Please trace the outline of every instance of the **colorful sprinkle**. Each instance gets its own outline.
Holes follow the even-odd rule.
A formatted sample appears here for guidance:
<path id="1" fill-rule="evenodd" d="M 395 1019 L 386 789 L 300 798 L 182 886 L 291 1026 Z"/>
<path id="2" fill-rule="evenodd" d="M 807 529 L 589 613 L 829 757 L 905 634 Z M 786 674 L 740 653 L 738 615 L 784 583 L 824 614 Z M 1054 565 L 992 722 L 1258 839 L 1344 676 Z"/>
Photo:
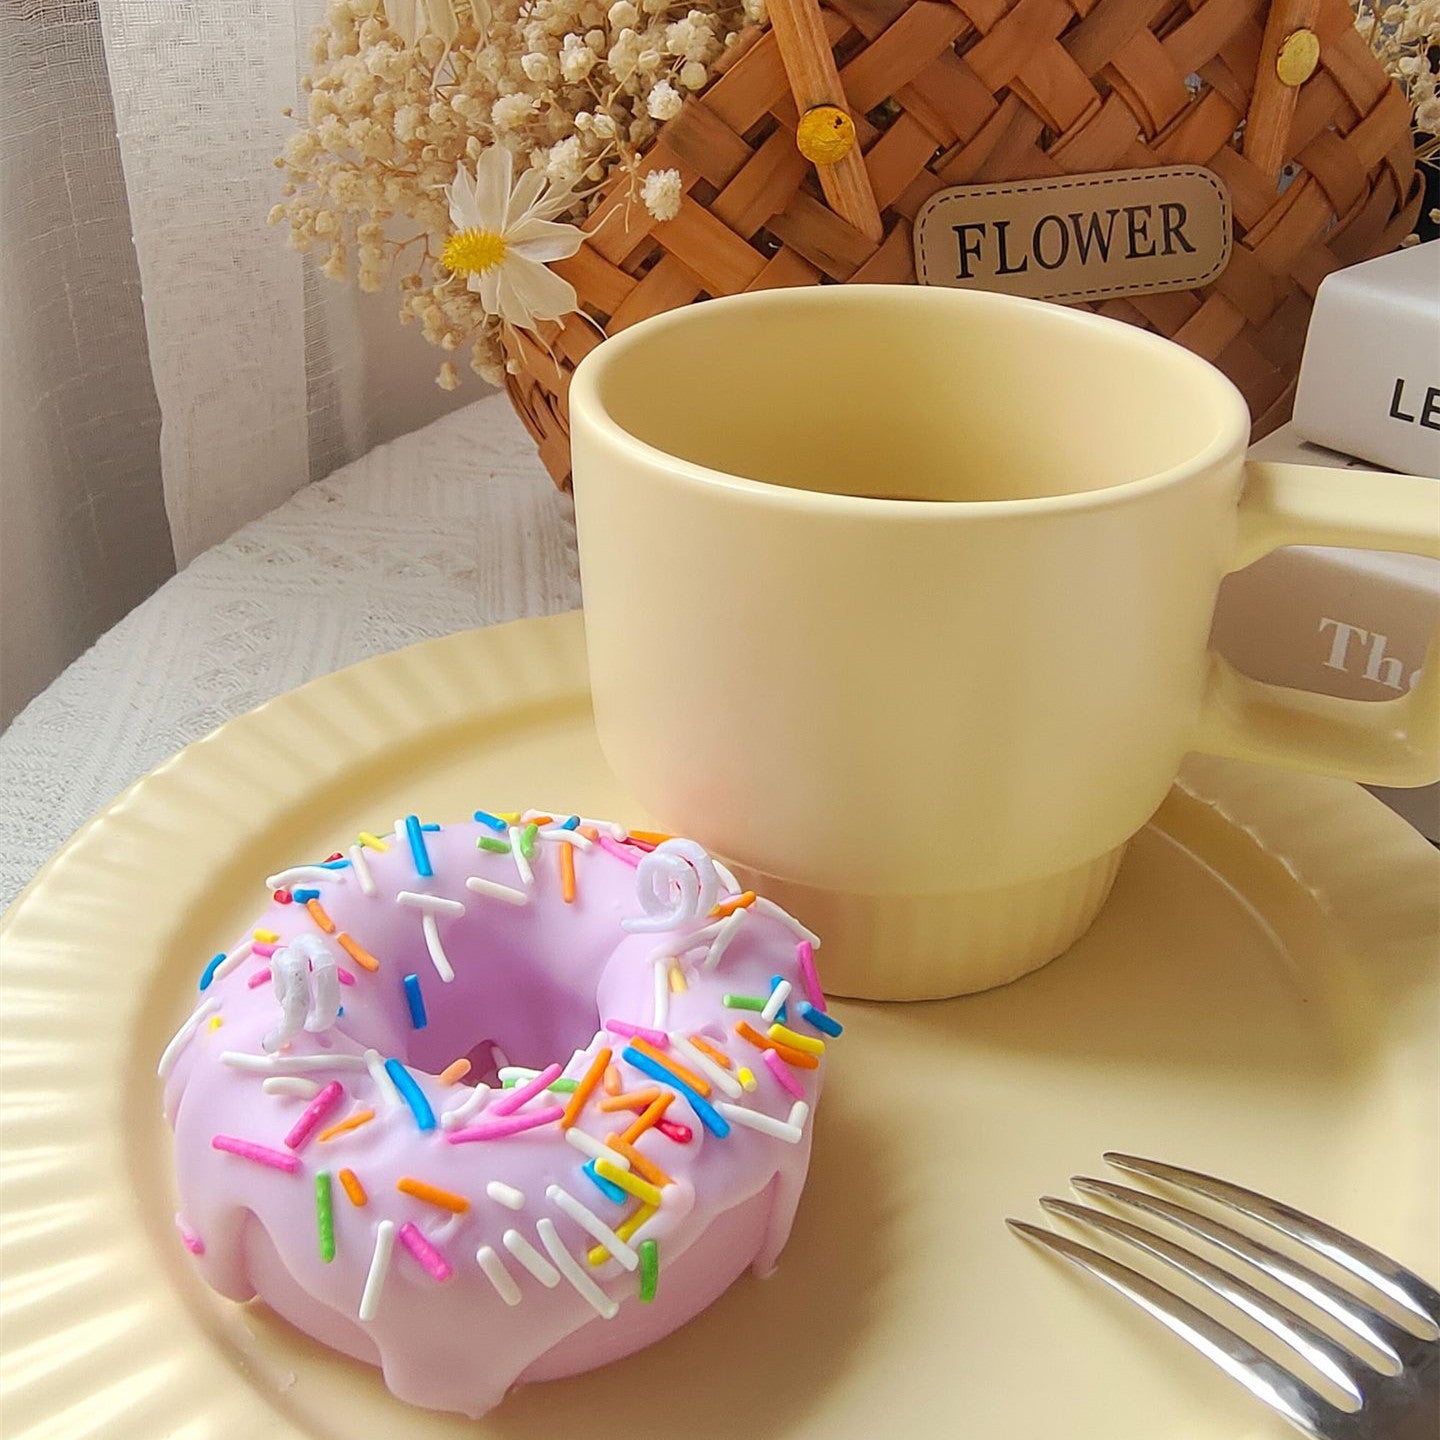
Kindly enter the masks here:
<path id="1" fill-rule="evenodd" d="M 313 900 L 318 900 L 320 893 L 318 889 L 297 888 L 292 891 L 293 900 L 297 903 L 306 904 Z"/>
<path id="2" fill-rule="evenodd" d="M 346 1093 L 340 1081 L 334 1080 L 324 1086 L 301 1114 L 284 1140 L 286 1147 L 292 1150 L 299 1150 L 320 1126 L 325 1116 L 341 1102 Z"/>
<path id="3" fill-rule="evenodd" d="M 576 877 L 573 847 L 564 843 L 560 848 L 559 863 L 561 882 L 562 902 L 568 904 L 573 904 L 576 897 Z"/>
<path id="4" fill-rule="evenodd" d="M 388 852 L 389 847 L 388 842 L 369 832 L 360 832 L 358 836 L 359 843 L 366 848 L 382 853 Z"/>
<path id="5" fill-rule="evenodd" d="M 272 898 L 275 902 L 285 906 L 293 903 L 293 897 L 288 891 L 282 889 L 274 891 Z"/>
<path id="6" fill-rule="evenodd" d="M 437 1077 L 442 1084 L 452 1086 L 458 1083 L 466 1077 L 472 1068 L 469 1058 L 461 1057 L 443 1069 Z"/>
<path id="7" fill-rule="evenodd" d="M 605 1138 L 606 1145 L 617 1152 L 626 1161 L 635 1172 L 651 1182 L 656 1187 L 663 1187 L 673 1183 L 672 1178 L 663 1170 L 634 1146 L 625 1141 L 621 1135 L 609 1134 Z"/>
<path id="8" fill-rule="evenodd" d="M 702 1096 L 708 1096 L 711 1090 L 710 1082 L 672 1058 L 667 1056 L 643 1037 L 636 1036 L 624 1056 L 628 1060 L 632 1050 L 646 1056 L 660 1066 L 677 1081 L 688 1086 Z"/>
<path id="9" fill-rule="evenodd" d="M 778 974 L 771 977 L 771 991 L 761 1012 L 762 1019 L 767 1022 L 777 1022 L 784 1024 L 788 1017 L 785 1003 L 791 992 L 791 984 Z"/>
<path id="10" fill-rule="evenodd" d="M 413 1222 L 406 1221 L 398 1230 L 398 1238 L 427 1273 L 438 1283 L 448 1280 L 453 1272 L 441 1251 L 428 1240 Z"/>
<path id="11" fill-rule="evenodd" d="M 522 1298 L 520 1289 L 493 1248 L 488 1245 L 481 1245 L 476 1253 L 477 1263 L 505 1304 L 512 1307 L 518 1305 Z"/>
<path id="12" fill-rule="evenodd" d="M 204 1255 L 206 1250 L 203 1240 L 198 1233 L 194 1230 L 182 1219 L 181 1215 L 177 1213 L 174 1217 L 174 1221 L 184 1247 L 191 1255 L 199 1257 Z"/>
<path id="13" fill-rule="evenodd" d="M 339 932 L 336 937 L 337 942 L 358 965 L 372 973 L 380 969 L 380 962 L 346 932 Z"/>
<path id="14" fill-rule="evenodd" d="M 731 1098 L 739 1098 L 743 1091 L 739 1081 L 678 1033 L 672 1037 L 672 1043 L 679 1054 L 690 1066 L 705 1076 L 712 1086 Z"/>
<path id="15" fill-rule="evenodd" d="M 623 861 L 634 869 L 639 867 L 641 856 L 606 836 L 597 834 L 596 839 L 600 847 L 608 853 Z"/>
<path id="16" fill-rule="evenodd" d="M 630 1046 L 624 1051 L 622 1058 L 634 1068 L 665 1084 L 673 1084 L 705 1128 L 718 1138 L 724 1138 L 731 1131 L 722 1113 L 692 1087 L 674 1076 L 672 1070 Z M 633 1139 L 627 1131 L 626 1139 Z"/>
<path id="17" fill-rule="evenodd" d="M 478 848 L 487 852 L 507 855 L 511 854 L 509 843 L 488 837 L 479 837 L 476 843 Z"/>
<path id="18" fill-rule="evenodd" d="M 662 1030 L 641 1026 L 617 1019 L 605 1019 L 602 1023 L 602 1028 L 612 1033 L 626 1037 L 638 1037 L 658 1049 L 666 1049 L 669 1044 L 668 1034 Z"/>
<path id="19" fill-rule="evenodd" d="M 397 1190 L 438 1208 L 443 1209 L 453 1214 L 464 1214 L 470 1209 L 470 1201 L 465 1197 L 408 1176 L 399 1179 L 396 1183 Z"/>
<path id="20" fill-rule="evenodd" d="M 807 1023 L 823 1033 L 832 1037 L 837 1037 L 843 1034 L 844 1026 L 825 1011 L 817 1008 L 808 1001 L 799 1001 L 797 1008 L 800 1017 Z"/>
<path id="21" fill-rule="evenodd" d="M 598 1159 L 591 1159 L 580 1168 L 582 1172 L 601 1192 L 611 1202 L 618 1205 L 624 1205 L 627 1197 L 624 1190 L 601 1176 L 597 1168 L 600 1162 Z"/>
<path id="22" fill-rule="evenodd" d="M 800 940 L 796 946 L 796 955 L 804 988 L 810 1004 L 822 1012 L 826 1009 L 825 1000 L 814 961 L 814 946 L 809 940 Z"/>
<path id="23" fill-rule="evenodd" d="M 279 941 L 280 937 L 278 933 L 274 931 L 266 929 L 257 929 L 252 932 L 252 936 L 254 940 L 262 943 L 275 943 Z"/>
<path id="24" fill-rule="evenodd" d="M 606 1070 L 604 1080 L 604 1088 L 608 1096 L 620 1094 L 623 1083 L 619 1069 L 612 1063 Z"/>
<path id="25" fill-rule="evenodd" d="M 767 1002 L 766 997 L 758 997 L 726 993 L 722 998 L 723 1005 L 729 1008 L 758 1012 L 762 1012 Z"/>
<path id="26" fill-rule="evenodd" d="M 530 1100 L 547 1090 L 551 1083 L 560 1077 L 563 1067 L 558 1063 L 552 1063 L 529 1081 L 504 1094 L 490 1106 L 490 1115 L 495 1116 L 508 1116 L 517 1111 Z"/>
<path id="27" fill-rule="evenodd" d="M 320 1143 L 325 1143 L 342 1134 L 348 1133 L 360 1128 L 375 1118 L 375 1110 L 368 1108 L 363 1108 L 356 1111 L 349 1116 L 321 1131 L 317 1138 Z"/>
<path id="28" fill-rule="evenodd" d="M 789 1064 L 799 1068 L 813 1069 L 818 1067 L 818 1059 L 814 1056 L 761 1034 L 753 1029 L 748 1023 L 742 1021 L 736 1023 L 735 1032 L 749 1043 L 762 1050 L 774 1050 Z"/>
<path id="29" fill-rule="evenodd" d="M 726 1070 L 732 1069 L 734 1064 L 730 1056 L 699 1034 L 693 1034 L 689 1037 L 690 1043 Z"/>
<path id="30" fill-rule="evenodd" d="M 384 1061 L 384 1069 L 402 1098 L 412 1111 L 418 1127 L 421 1131 L 432 1131 L 436 1125 L 434 1113 L 423 1091 L 399 1060 L 391 1058 Z"/>
<path id="31" fill-rule="evenodd" d="M 492 1120 L 487 1119 L 478 1125 L 447 1132 L 446 1139 L 453 1144 L 476 1142 L 502 1138 L 557 1121 L 563 1116 L 563 1108 L 557 1105 L 523 1113 L 505 1115 Z"/>
<path id="32" fill-rule="evenodd" d="M 676 960 L 672 959 L 668 968 L 668 977 L 671 993 L 683 993 L 688 990 L 688 985 L 682 968 Z"/>
<path id="33" fill-rule="evenodd" d="M 613 1112 L 623 1110 L 643 1110 L 657 1098 L 661 1092 L 653 1086 L 638 1090 L 607 1096 L 600 1101 L 599 1107 L 602 1112 Z"/>
<path id="34" fill-rule="evenodd" d="M 326 1263 L 333 1262 L 336 1252 L 333 1217 L 333 1199 L 331 1174 L 325 1170 L 315 1175 L 315 1204 L 317 1232 L 320 1258 Z"/>
<path id="35" fill-rule="evenodd" d="M 212 1032 L 222 1027 L 224 1022 L 222 1016 L 216 1014 L 210 1018 L 207 1024 L 207 1028 Z"/>
<path id="36" fill-rule="evenodd" d="M 758 1082 L 753 1072 L 747 1067 L 740 1067 L 737 1071 L 737 1075 L 744 1090 L 752 1093 L 758 1086 Z"/>
<path id="37" fill-rule="evenodd" d="M 363 1323 L 373 1320 L 377 1312 L 383 1291 L 395 1240 L 395 1226 L 392 1220 L 382 1220 L 377 1227 L 375 1244 L 359 1308 L 358 1317 Z"/>
<path id="38" fill-rule="evenodd" d="M 620 1239 L 627 1241 L 655 1215 L 656 1207 L 641 1204 L 624 1222 L 615 1228 Z M 597 1246 L 588 1251 L 587 1260 L 593 1266 L 599 1266 L 611 1258 L 608 1251 L 603 1246 Z"/>
<path id="39" fill-rule="evenodd" d="M 709 914 L 716 919 L 727 917 L 739 910 L 745 909 L 756 903 L 757 897 L 755 891 L 746 891 L 741 894 L 721 903 L 716 905 Z"/>
<path id="40" fill-rule="evenodd" d="M 601 1177 L 615 1187 L 644 1203 L 658 1206 L 661 1202 L 660 1189 L 648 1181 L 621 1168 L 610 1161 L 602 1159 L 592 1162 L 597 1179 Z"/>
<path id="41" fill-rule="evenodd" d="M 404 824 L 415 870 L 421 878 L 433 878 L 433 869 L 425 842 L 421 826 L 417 816 L 411 815 L 406 817 Z"/>
<path id="42" fill-rule="evenodd" d="M 277 945 L 260 942 L 255 942 L 252 947 L 254 953 L 264 959 L 271 959 L 276 953 L 278 948 Z"/>
<path id="43" fill-rule="evenodd" d="M 526 860 L 533 859 L 534 855 L 535 840 L 540 828 L 538 824 L 532 821 L 524 826 L 519 841 L 521 853 Z"/>
<path id="44" fill-rule="evenodd" d="M 644 1132 L 659 1123 L 675 1096 L 673 1092 L 667 1090 L 658 1094 L 656 1099 L 649 1104 L 644 1111 L 623 1133 L 622 1138 L 628 1143 L 633 1145 Z"/>
<path id="45" fill-rule="evenodd" d="M 253 973 L 247 980 L 247 988 L 254 989 L 272 980 L 272 970 L 267 966 Z"/>
<path id="46" fill-rule="evenodd" d="M 793 1097 L 803 1099 L 806 1092 L 793 1075 L 791 1070 L 774 1050 L 766 1050 L 762 1057 L 764 1063 L 777 1082 Z"/>
<path id="47" fill-rule="evenodd" d="M 825 1054 L 826 1045 L 824 1041 L 811 1036 L 802 1035 L 788 1028 L 782 1023 L 770 1024 L 768 1033 L 770 1038 L 781 1045 L 816 1056 Z"/>
<path id="48" fill-rule="evenodd" d="M 210 986 L 219 967 L 226 960 L 226 952 L 219 952 L 207 964 L 201 974 L 198 987 L 199 991 L 203 993 Z"/>
<path id="49" fill-rule="evenodd" d="M 312 898 L 306 902 L 306 908 L 319 928 L 326 934 L 334 934 L 336 927 L 318 898 Z"/>
<path id="50" fill-rule="evenodd" d="M 638 1251 L 640 1258 L 640 1275 L 638 1297 L 641 1302 L 646 1303 L 654 1302 L 657 1289 L 659 1269 L 658 1246 L 654 1239 L 647 1239 L 639 1243 Z"/>
<path id="51" fill-rule="evenodd" d="M 422 1030 L 427 1027 L 428 1019 L 423 995 L 418 975 L 412 973 L 403 977 L 403 986 L 412 1026 L 415 1030 Z"/>
<path id="52" fill-rule="evenodd" d="M 367 1193 L 355 1173 L 350 1168 L 344 1168 L 339 1171 L 338 1175 L 341 1185 L 352 1205 L 359 1209 L 367 1204 L 368 1198 Z"/>
<path id="53" fill-rule="evenodd" d="M 613 1051 L 607 1047 L 599 1050 L 577 1085 L 561 1119 L 561 1127 L 567 1129 L 575 1123 L 588 1100 L 594 1092 L 611 1061 Z"/>
<path id="54" fill-rule="evenodd" d="M 478 810 L 472 813 L 474 820 L 501 834 L 505 833 L 507 826 L 503 819 L 482 810 Z M 505 848 L 508 853 L 508 844 Z"/>
<path id="55" fill-rule="evenodd" d="M 213 1149 L 233 1154 L 259 1164 L 289 1173 L 294 1173 L 301 1167 L 298 1157 L 288 1154 L 235 1137 L 219 1134 L 212 1136 L 211 1144 Z"/>

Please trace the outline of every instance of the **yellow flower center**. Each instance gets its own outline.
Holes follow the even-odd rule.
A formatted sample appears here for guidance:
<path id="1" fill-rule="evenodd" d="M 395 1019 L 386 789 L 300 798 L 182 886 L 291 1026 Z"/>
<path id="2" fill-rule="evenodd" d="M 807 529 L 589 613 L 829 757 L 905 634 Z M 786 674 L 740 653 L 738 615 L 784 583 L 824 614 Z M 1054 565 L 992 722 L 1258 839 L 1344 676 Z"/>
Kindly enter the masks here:
<path id="1" fill-rule="evenodd" d="M 461 274 L 480 274 L 502 264 L 507 252 L 507 244 L 502 234 L 490 230 L 470 228 L 449 234 L 445 241 L 442 254 L 443 264 L 453 272 Z"/>

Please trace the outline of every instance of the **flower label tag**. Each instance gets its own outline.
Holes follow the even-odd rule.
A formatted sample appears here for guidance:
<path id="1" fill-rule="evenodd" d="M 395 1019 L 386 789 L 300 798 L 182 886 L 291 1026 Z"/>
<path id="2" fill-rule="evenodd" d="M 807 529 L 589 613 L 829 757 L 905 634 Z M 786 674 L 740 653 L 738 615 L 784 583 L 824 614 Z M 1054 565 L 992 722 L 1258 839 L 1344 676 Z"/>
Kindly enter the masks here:
<path id="1" fill-rule="evenodd" d="M 929 197 L 916 218 L 913 235 L 917 279 L 923 284 L 987 290 L 1052 301 L 1082 301 L 1196 288 L 1216 279 L 1228 264 L 1233 239 L 1229 196 L 1216 175 L 1203 167 L 1187 165 L 946 188 Z"/>

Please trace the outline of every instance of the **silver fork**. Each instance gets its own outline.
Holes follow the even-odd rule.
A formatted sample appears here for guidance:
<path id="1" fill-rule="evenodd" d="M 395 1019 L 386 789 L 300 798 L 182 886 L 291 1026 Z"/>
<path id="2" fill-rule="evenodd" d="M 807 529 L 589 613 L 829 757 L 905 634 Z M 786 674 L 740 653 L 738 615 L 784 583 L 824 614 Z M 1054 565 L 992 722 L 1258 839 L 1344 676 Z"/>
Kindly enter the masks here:
<path id="1" fill-rule="evenodd" d="M 1070 1183 L 1078 1191 L 1171 1225 L 1258 1269 L 1336 1321 L 1348 1334 L 1343 1346 L 1299 1314 L 1226 1269 L 1161 1234 L 1105 1211 L 1047 1195 L 1042 1208 L 1093 1228 L 1175 1268 L 1251 1318 L 1305 1359 L 1350 1399 L 1350 1408 L 1335 1403 L 1221 1322 L 1143 1274 L 1067 1236 L 1012 1218 L 1006 1222 L 1023 1237 L 1055 1252 L 1138 1305 L 1303 1432 L 1320 1440 L 1435 1440 L 1440 1433 L 1440 1292 L 1375 1249 L 1285 1204 L 1213 1176 L 1109 1151 L 1103 1158 L 1112 1166 L 1207 1198 L 1284 1233 L 1375 1288 L 1408 1317 L 1402 1326 L 1336 1283 L 1221 1222 L 1165 1198 L 1105 1180 L 1076 1177 Z"/>

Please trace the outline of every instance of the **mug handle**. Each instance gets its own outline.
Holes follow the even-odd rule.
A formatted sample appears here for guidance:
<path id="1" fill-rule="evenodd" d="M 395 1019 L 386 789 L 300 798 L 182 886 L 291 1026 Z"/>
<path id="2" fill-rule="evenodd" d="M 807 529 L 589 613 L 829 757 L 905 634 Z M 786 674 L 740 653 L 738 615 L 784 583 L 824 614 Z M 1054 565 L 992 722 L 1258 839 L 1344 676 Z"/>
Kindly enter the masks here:
<path id="1" fill-rule="evenodd" d="M 1193 748 L 1206 753 L 1330 775 L 1383 786 L 1415 787 L 1440 781 L 1440 619 L 1436 620 L 1419 680 L 1407 695 L 1384 701 L 1350 700 L 1256 681 L 1243 675 L 1212 650 L 1210 674 Z M 1339 470 L 1271 462 L 1248 462 L 1246 483 L 1240 504 L 1237 546 L 1229 571 L 1241 570 L 1273 550 L 1290 545 L 1333 546 L 1414 553 L 1440 559 L 1440 480 L 1385 472 Z"/>

